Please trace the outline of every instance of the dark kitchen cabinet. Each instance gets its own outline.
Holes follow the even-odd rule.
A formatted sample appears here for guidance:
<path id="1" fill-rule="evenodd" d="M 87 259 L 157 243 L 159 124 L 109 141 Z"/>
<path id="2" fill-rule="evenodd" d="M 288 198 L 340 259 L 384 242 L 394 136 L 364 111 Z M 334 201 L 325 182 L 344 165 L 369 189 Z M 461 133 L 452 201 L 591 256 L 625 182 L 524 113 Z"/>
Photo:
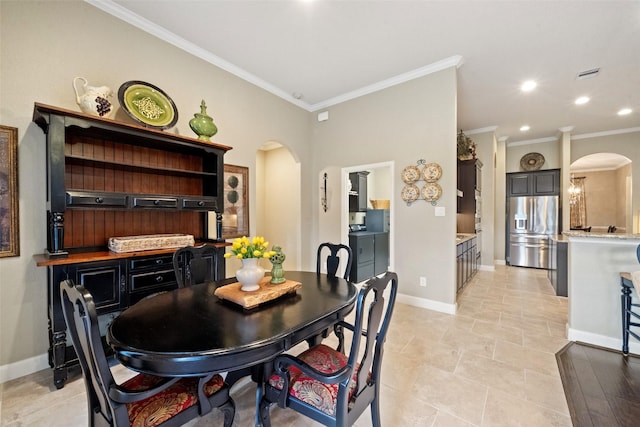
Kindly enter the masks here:
<path id="1" fill-rule="evenodd" d="M 354 282 L 361 282 L 381 273 L 387 270 L 389 262 L 389 233 L 385 232 L 372 232 L 367 231 L 363 232 L 349 233 L 349 244 L 353 253 L 353 260 L 349 279 Z"/>
<path id="2" fill-rule="evenodd" d="M 366 212 L 368 207 L 367 190 L 367 177 L 370 172 L 364 171 L 359 172 L 351 173 L 350 172 L 349 177 L 351 185 L 351 189 L 349 192 L 349 212 Z"/>
<path id="3" fill-rule="evenodd" d="M 507 173 L 507 197 L 529 196 L 560 195 L 560 169 L 551 169 L 539 171 L 525 172 Z"/>
<path id="4" fill-rule="evenodd" d="M 382 233 L 376 233 L 374 241 L 374 274 L 377 275 L 381 274 L 388 270 L 389 264 L 389 233 L 384 232 Z"/>
<path id="5" fill-rule="evenodd" d="M 457 291 L 460 292 L 463 288 L 475 274 L 478 270 L 479 266 L 477 239 L 475 236 L 459 242 L 456 247 L 456 273 Z"/>
<path id="6" fill-rule="evenodd" d="M 548 271 L 548 278 L 552 285 L 555 291 L 557 296 L 568 297 L 568 242 L 554 238 L 550 239 L 550 240 L 550 267 Z"/>
<path id="7" fill-rule="evenodd" d="M 457 169 L 457 189 L 461 191 L 462 195 L 457 198 L 457 213 L 456 220 L 458 233 L 476 233 L 476 231 L 481 229 L 481 173 L 483 164 L 477 159 L 462 161 L 458 159 Z"/>
<path id="8" fill-rule="evenodd" d="M 60 300 L 59 283 L 67 278 L 87 288 L 94 298 L 103 336 L 110 320 L 130 305 L 151 294 L 176 288 L 177 283 L 172 263 L 174 249 L 151 250 L 126 253 L 114 253 L 107 250 L 109 237 L 152 234 L 191 234 L 199 241 L 219 247 L 215 277 L 224 277 L 224 243 L 208 240 L 208 212 L 223 210 L 223 156 L 231 147 L 41 104 L 35 103 L 32 120 L 43 130 L 46 137 L 47 202 L 47 246 L 44 254 L 33 255 L 37 265 L 47 267 L 47 298 L 49 325 L 49 359 L 55 386 L 61 389 L 67 380 L 67 368 L 78 364 L 72 344 L 68 338 Z"/>

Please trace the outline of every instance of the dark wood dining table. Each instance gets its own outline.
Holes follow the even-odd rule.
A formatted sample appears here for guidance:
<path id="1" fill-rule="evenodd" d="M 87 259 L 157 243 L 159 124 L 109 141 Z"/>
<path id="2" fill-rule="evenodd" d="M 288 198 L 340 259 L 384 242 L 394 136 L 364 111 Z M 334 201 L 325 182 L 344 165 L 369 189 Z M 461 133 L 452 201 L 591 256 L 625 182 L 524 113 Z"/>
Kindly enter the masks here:
<path id="1" fill-rule="evenodd" d="M 162 376 L 198 376 L 222 372 L 241 372 L 261 366 L 304 340 L 311 342 L 343 318 L 353 309 L 357 295 L 357 288 L 347 280 L 313 272 L 287 271 L 286 278 L 303 284 L 294 294 L 286 295 L 248 311 L 231 302 L 221 300 L 213 294 L 216 288 L 237 281 L 233 278 L 193 286 L 159 294 L 140 301 L 128 308 L 112 321 L 105 337 L 120 363 L 135 371 Z M 252 371 L 258 386 L 256 400 L 260 398 L 261 379 Z"/>

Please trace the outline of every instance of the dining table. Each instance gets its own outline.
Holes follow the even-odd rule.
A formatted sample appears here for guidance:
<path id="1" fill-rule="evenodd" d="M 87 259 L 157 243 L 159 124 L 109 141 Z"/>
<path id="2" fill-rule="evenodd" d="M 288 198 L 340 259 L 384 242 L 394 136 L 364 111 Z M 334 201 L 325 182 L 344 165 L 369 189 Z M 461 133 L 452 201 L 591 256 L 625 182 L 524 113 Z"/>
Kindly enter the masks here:
<path id="1" fill-rule="evenodd" d="M 269 361 L 305 340 L 312 345 L 320 339 L 338 322 L 344 319 L 353 308 L 357 297 L 357 287 L 345 279 L 315 272 L 286 271 L 286 280 L 299 281 L 301 285 L 296 291 L 248 310 L 233 302 L 215 296 L 216 288 L 238 282 L 234 277 L 207 283 L 203 283 L 158 294 L 141 300 L 128 308 L 113 320 L 107 330 L 106 339 L 119 362 L 134 371 L 166 377 L 200 377 L 208 374 L 227 372 L 227 378 L 235 381 L 248 373 L 256 383 L 256 425 L 259 425 L 258 408 L 265 376 L 269 374 Z"/>

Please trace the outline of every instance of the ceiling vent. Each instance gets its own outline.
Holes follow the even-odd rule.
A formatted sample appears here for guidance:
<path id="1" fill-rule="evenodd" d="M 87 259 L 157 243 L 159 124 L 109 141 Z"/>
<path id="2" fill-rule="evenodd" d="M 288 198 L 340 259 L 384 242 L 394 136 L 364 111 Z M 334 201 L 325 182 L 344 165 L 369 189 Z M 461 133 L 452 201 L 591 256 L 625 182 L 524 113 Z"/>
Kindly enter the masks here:
<path id="1" fill-rule="evenodd" d="M 600 68 L 595 68 L 591 69 L 582 71 L 577 74 L 577 79 L 585 79 L 595 77 L 599 74 L 600 70 Z"/>

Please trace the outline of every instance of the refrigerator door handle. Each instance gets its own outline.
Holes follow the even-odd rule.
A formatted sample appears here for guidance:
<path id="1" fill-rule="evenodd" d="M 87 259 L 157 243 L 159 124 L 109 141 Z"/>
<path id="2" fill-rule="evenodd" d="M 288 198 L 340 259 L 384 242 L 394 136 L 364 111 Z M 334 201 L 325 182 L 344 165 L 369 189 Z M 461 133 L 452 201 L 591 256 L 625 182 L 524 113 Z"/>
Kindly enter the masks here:
<path id="1" fill-rule="evenodd" d="M 515 218 L 515 227 L 514 225 L 515 230 L 526 230 L 527 228 L 527 219 L 525 218 Z"/>

